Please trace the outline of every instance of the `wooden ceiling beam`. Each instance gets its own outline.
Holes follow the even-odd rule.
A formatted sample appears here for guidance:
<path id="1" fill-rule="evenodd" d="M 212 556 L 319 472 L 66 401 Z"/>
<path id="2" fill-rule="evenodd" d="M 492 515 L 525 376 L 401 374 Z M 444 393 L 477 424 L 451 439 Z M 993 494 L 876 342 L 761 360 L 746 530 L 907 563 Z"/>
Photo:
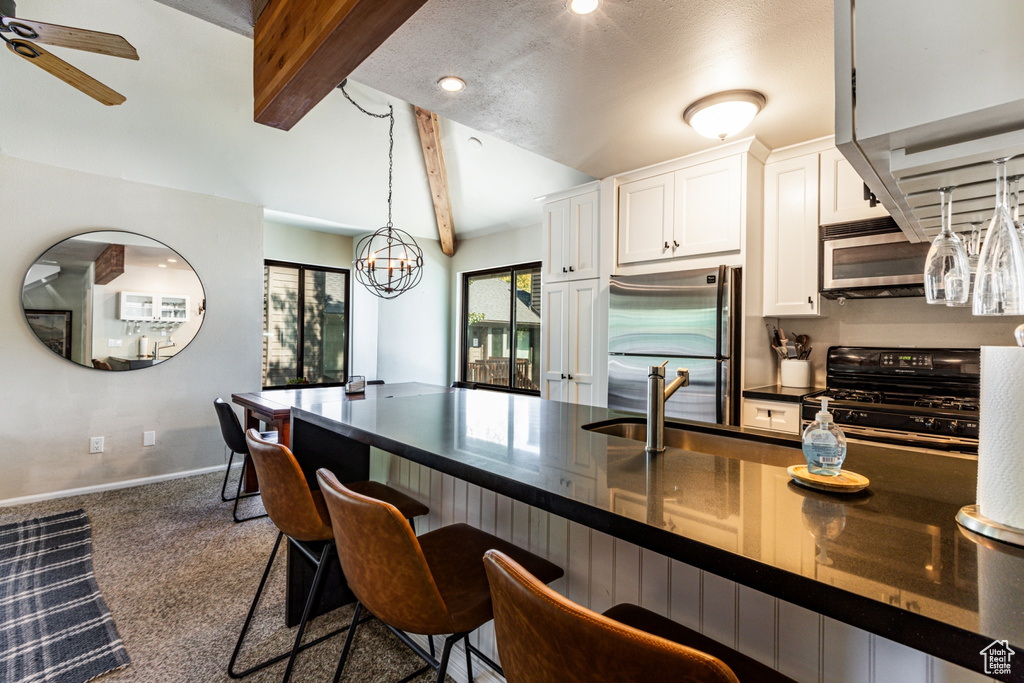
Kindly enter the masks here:
<path id="1" fill-rule="evenodd" d="M 414 108 L 435 214 L 440 243 L 443 253 L 449 257 L 454 256 L 456 245 L 450 198 L 437 118 L 436 114 L 418 106 Z"/>
<path id="2" fill-rule="evenodd" d="M 354 71 L 363 61 L 424 4 L 427 0 L 271 0 L 256 21 L 254 40 L 254 117 L 256 122 L 287 131 Z"/>

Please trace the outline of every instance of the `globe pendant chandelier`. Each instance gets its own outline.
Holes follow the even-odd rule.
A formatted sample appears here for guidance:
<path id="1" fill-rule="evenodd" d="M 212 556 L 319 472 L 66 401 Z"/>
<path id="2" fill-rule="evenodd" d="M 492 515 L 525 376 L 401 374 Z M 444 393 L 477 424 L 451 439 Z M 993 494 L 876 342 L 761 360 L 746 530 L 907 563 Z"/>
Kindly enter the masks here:
<path id="1" fill-rule="evenodd" d="M 344 81 L 339 87 L 347 99 L 364 114 L 373 118 L 389 118 L 389 161 L 388 212 L 387 224 L 359 241 L 355 250 L 356 257 L 353 263 L 356 280 L 381 299 L 393 299 L 416 286 L 422 280 L 423 262 L 423 252 L 409 233 L 393 226 L 392 217 L 394 126 L 394 108 L 390 104 L 388 114 L 374 114 L 362 108 L 346 93 Z"/>

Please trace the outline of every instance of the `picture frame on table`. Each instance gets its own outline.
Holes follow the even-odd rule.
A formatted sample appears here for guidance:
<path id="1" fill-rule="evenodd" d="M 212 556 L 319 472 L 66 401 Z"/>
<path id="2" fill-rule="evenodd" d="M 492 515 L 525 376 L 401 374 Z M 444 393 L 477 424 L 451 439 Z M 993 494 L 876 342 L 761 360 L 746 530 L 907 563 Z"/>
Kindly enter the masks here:
<path id="1" fill-rule="evenodd" d="M 71 359 L 72 347 L 72 310 L 48 310 L 26 309 L 25 316 L 34 334 L 53 352 L 68 359 Z"/>

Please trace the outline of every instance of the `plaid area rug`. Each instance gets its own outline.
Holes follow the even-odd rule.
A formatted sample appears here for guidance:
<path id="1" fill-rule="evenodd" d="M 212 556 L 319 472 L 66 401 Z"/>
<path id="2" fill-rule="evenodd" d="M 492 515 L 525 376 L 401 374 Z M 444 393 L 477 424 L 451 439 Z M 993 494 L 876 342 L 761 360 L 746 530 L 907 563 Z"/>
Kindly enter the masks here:
<path id="1" fill-rule="evenodd" d="M 83 509 L 0 527 L 0 683 L 83 683 L 112 670 L 128 666 L 129 659 L 93 576 L 90 522 Z"/>

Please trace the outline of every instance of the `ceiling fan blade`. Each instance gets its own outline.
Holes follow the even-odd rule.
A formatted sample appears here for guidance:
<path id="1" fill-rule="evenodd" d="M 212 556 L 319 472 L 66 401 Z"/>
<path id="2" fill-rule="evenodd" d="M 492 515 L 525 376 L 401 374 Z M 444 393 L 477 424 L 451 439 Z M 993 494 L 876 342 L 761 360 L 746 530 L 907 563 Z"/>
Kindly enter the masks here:
<path id="1" fill-rule="evenodd" d="M 18 37 L 60 47 L 64 47 L 135 60 L 139 59 L 138 53 L 132 45 L 120 35 L 112 34 L 77 28 L 50 24 L 7 16 L 2 19 L 3 25 L 8 28 Z"/>
<path id="2" fill-rule="evenodd" d="M 13 52 L 107 106 L 118 105 L 126 101 L 125 97 L 80 70 L 32 43 L 21 39 L 16 39 L 9 42 L 8 46 Z"/>

